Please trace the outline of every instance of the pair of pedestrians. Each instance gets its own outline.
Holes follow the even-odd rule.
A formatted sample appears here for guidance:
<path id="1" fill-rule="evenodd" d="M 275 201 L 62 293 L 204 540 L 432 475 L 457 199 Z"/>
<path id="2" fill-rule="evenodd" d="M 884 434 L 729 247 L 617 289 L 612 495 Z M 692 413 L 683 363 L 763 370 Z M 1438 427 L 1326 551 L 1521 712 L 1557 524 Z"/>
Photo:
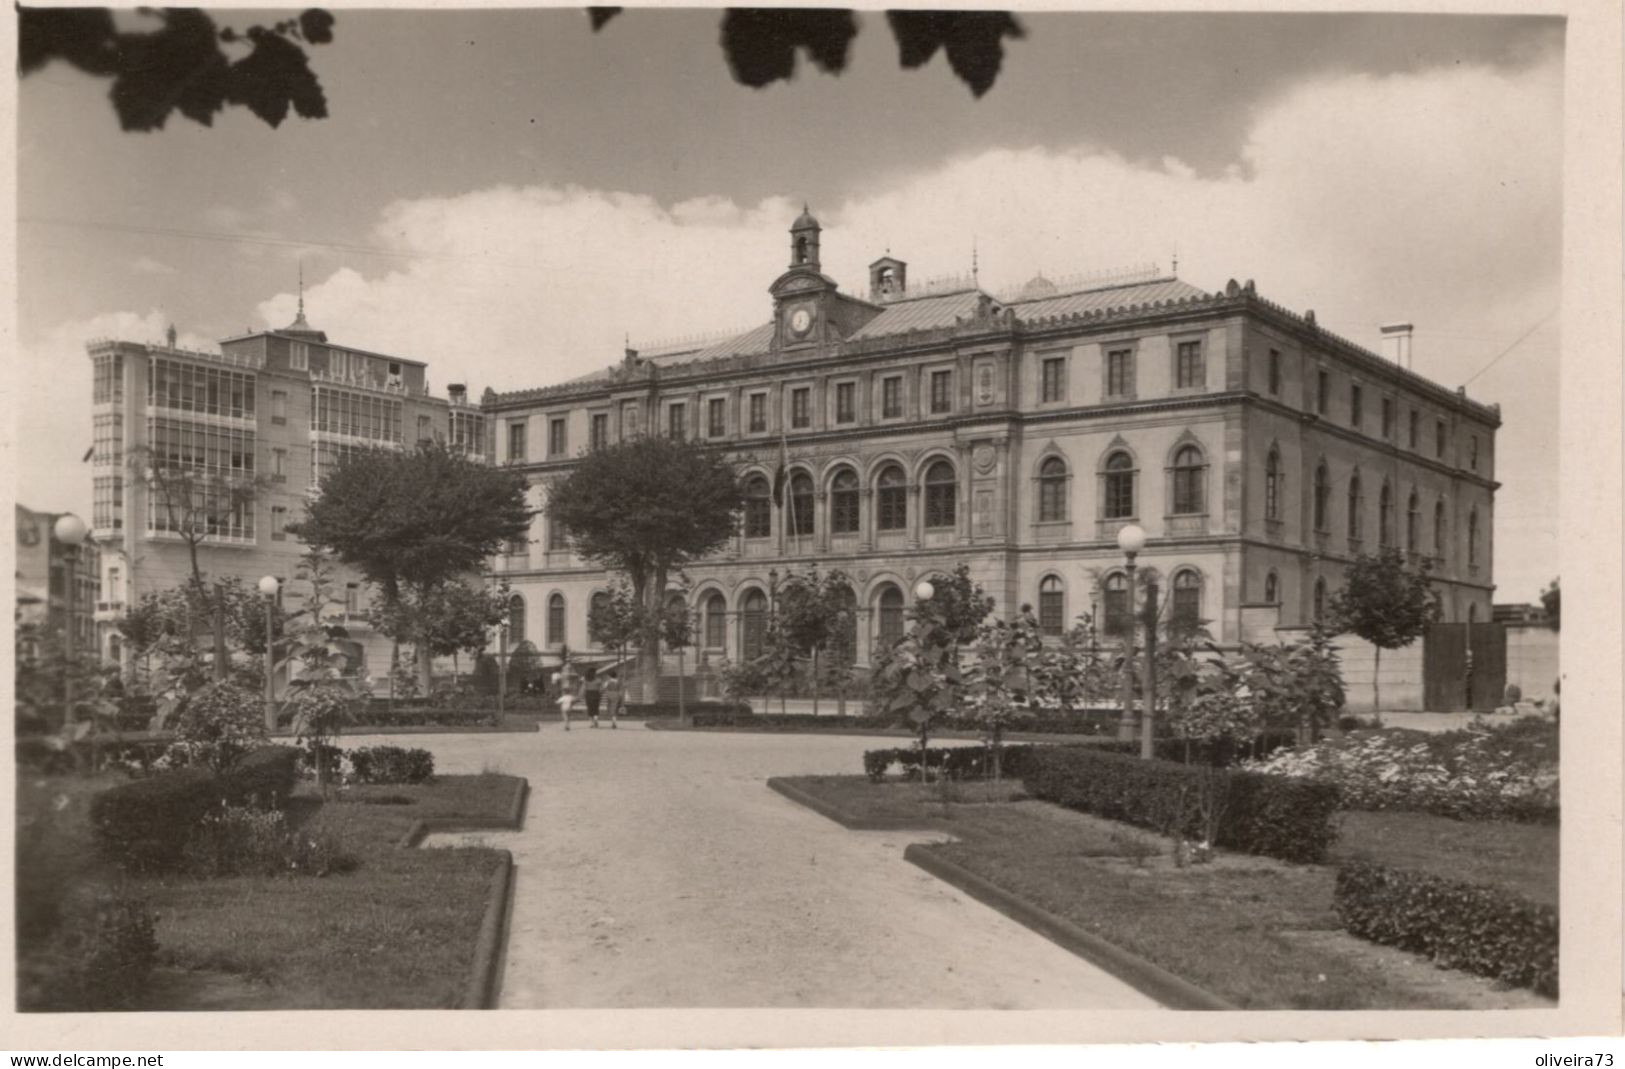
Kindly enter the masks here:
<path id="1" fill-rule="evenodd" d="M 624 707 L 624 690 L 615 672 L 606 673 L 607 682 L 598 677 L 596 669 L 588 667 L 584 679 L 568 669 L 561 682 L 561 694 L 559 702 L 565 731 L 570 730 L 570 712 L 583 698 L 593 728 L 598 728 L 600 708 L 605 708 L 610 718 L 612 728 L 618 729 L 618 718 Z"/>

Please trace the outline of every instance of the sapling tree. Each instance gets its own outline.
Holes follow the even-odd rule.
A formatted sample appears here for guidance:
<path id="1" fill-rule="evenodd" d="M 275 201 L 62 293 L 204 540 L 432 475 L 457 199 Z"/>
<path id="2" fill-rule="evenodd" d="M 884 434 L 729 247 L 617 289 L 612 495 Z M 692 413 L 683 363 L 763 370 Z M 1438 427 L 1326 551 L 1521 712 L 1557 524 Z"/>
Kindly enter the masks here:
<path id="1" fill-rule="evenodd" d="M 1380 712 L 1380 659 L 1382 650 L 1408 647 L 1441 615 L 1440 597 L 1429 579 L 1430 564 L 1425 560 L 1414 570 L 1407 567 L 1403 551 L 1386 545 L 1373 554 L 1360 555 L 1346 569 L 1343 586 L 1331 598 L 1330 615 L 1336 630 L 1354 634 L 1372 644 L 1375 650 L 1373 677 L 1373 710 Z"/>
<path id="2" fill-rule="evenodd" d="M 1029 605 L 1024 607 L 1009 623 L 996 619 L 982 624 L 973 648 L 973 659 L 966 676 L 966 692 L 984 729 L 985 742 L 990 752 L 994 780 L 1002 779 L 1002 751 L 1003 735 L 1011 718 L 1025 707 L 1035 683 L 1035 667 L 1044 649 L 1038 622 Z"/>
<path id="3" fill-rule="evenodd" d="M 793 655 L 811 659 L 810 675 L 813 685 L 813 712 L 817 714 L 821 683 L 825 682 L 831 658 L 837 665 L 850 663 L 851 636 L 855 626 L 855 599 L 850 578 L 838 569 L 822 574 L 815 566 L 805 573 L 791 572 L 777 589 L 776 617 L 781 637 Z M 835 682 L 841 678 L 837 673 L 831 677 Z"/>
<path id="4" fill-rule="evenodd" d="M 302 608 L 289 619 L 283 659 L 278 663 L 288 669 L 289 681 L 285 707 L 289 710 L 296 739 L 308 746 L 319 784 L 325 791 L 333 755 L 333 741 L 339 737 L 345 724 L 353 719 L 355 709 L 365 690 L 365 680 L 356 675 L 342 627 L 343 603 L 330 596 L 330 570 L 321 552 L 313 549 L 303 557 L 298 577 L 307 587 Z"/>

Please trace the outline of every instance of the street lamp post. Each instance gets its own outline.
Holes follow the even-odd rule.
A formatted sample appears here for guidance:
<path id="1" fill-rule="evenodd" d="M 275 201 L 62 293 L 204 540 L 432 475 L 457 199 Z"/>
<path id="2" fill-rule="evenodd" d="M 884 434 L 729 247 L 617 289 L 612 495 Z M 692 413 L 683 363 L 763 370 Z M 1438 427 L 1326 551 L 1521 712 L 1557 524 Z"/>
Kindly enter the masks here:
<path id="1" fill-rule="evenodd" d="M 1122 718 L 1119 729 L 1119 738 L 1125 741 L 1132 740 L 1134 732 L 1134 712 L 1133 685 L 1135 661 L 1136 589 L 1136 560 L 1146 541 L 1145 531 L 1136 524 L 1128 524 L 1118 531 L 1118 544 L 1126 559 L 1127 590 L 1127 627 L 1122 688 Z"/>
<path id="2" fill-rule="evenodd" d="M 274 681 L 274 620 L 273 615 L 275 599 L 280 588 L 280 582 L 276 577 L 267 575 L 259 580 L 257 586 L 264 599 L 265 605 L 266 643 L 264 716 L 266 732 L 272 732 L 277 728 L 276 717 Z"/>
<path id="3" fill-rule="evenodd" d="M 74 722 L 73 672 L 75 664 L 76 626 L 76 568 L 80 546 L 88 534 L 84 521 L 72 513 L 65 513 L 56 520 L 53 529 L 54 538 L 64 546 L 65 578 L 66 579 L 64 693 L 63 727 L 66 728 Z"/>
<path id="4" fill-rule="evenodd" d="M 504 619 L 498 624 L 499 640 L 497 708 L 499 723 L 503 722 L 505 711 L 505 699 L 507 668 L 507 642 L 509 623 L 508 619 Z"/>

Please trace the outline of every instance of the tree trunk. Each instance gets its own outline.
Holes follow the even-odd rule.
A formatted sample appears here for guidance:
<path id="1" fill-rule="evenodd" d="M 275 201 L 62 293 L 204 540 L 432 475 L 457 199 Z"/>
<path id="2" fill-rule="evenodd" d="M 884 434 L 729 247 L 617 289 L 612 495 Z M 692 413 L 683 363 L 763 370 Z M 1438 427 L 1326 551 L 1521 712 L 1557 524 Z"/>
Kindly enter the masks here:
<path id="1" fill-rule="evenodd" d="M 819 685 L 819 652 L 818 647 L 814 646 L 812 652 L 813 715 L 817 715 L 819 711 L 820 690 Z"/>
<path id="2" fill-rule="evenodd" d="M 216 582 L 215 589 L 213 620 L 213 641 L 214 657 L 213 678 L 217 683 L 227 679 L 229 663 L 227 654 L 224 613 L 224 592 L 222 584 Z"/>
<path id="3" fill-rule="evenodd" d="M 420 639 L 416 646 L 416 653 L 418 665 L 420 696 L 425 698 L 431 693 L 432 679 L 432 654 L 428 642 Z"/>
<path id="4" fill-rule="evenodd" d="M 644 702 L 651 705 L 658 701 L 658 685 L 660 670 L 660 613 L 667 577 L 664 569 L 657 568 L 643 593 L 644 618 L 642 627 L 643 639 L 639 652 L 639 664 Z"/>
<path id="5" fill-rule="evenodd" d="M 1373 715 L 1380 715 L 1381 710 L 1380 695 L 1380 656 L 1382 647 L 1374 645 L 1373 690 L 1374 694 Z"/>

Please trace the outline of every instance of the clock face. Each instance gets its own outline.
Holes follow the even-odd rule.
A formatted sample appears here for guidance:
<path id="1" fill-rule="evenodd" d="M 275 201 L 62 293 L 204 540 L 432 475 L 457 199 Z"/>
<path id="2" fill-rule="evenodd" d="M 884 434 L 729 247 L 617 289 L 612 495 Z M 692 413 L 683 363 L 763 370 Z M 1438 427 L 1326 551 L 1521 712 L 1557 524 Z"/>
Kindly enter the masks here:
<path id="1" fill-rule="evenodd" d="M 805 335 L 810 328 L 812 319 L 810 311 L 805 306 L 794 310 L 790 315 L 789 324 L 792 332 L 798 335 Z"/>

